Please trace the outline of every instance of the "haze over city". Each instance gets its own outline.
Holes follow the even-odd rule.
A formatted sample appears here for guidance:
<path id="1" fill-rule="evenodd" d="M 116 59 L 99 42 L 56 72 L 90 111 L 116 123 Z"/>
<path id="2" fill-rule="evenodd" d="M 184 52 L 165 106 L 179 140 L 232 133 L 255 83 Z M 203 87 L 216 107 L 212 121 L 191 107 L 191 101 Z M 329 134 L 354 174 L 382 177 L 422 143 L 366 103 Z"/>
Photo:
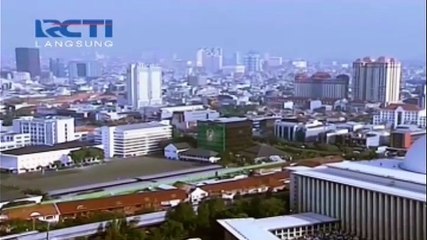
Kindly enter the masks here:
<path id="1" fill-rule="evenodd" d="M 130 56 L 134 57 L 154 55 L 169 56 L 175 53 L 182 57 L 190 58 L 198 47 L 211 46 L 222 47 L 226 52 L 255 50 L 274 54 L 289 58 L 322 59 L 340 59 L 351 60 L 362 55 L 381 56 L 394 56 L 404 60 L 424 60 L 426 36 L 425 1 L 419 0 L 331 0 L 327 1 L 309 0 L 253 0 L 218 0 L 214 1 L 196 0 L 186 0 L 182 1 L 168 0 L 145 1 L 133 0 L 118 2 L 113 0 L 93 1 L 78 0 L 72 1 L 38 0 L 2 0 L 1 5 L 1 43 L 2 56 L 13 56 L 15 46 L 34 47 L 34 19 L 79 19 L 108 18 L 114 20 L 114 48 L 102 49 L 101 53 L 114 56 Z M 77 49 L 42 49 L 41 55 L 45 57 L 81 57 L 85 52 Z"/>
<path id="2" fill-rule="evenodd" d="M 427 240 L 426 157 L 427 102 L 426 65 L 426 2 L 421 0 L 112 0 L 1 0 L 0 129 L 0 238 L 26 240 L 73 239 L 116 240 L 121 239 L 142 240 Z"/>

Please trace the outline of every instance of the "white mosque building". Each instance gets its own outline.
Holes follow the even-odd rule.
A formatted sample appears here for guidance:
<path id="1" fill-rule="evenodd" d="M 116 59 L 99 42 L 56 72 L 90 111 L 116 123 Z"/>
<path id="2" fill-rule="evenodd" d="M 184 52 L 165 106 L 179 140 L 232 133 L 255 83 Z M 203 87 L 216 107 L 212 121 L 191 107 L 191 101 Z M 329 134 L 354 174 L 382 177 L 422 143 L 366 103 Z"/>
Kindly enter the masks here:
<path id="1" fill-rule="evenodd" d="M 415 142 L 403 161 L 398 159 L 385 159 L 356 162 L 346 161 L 313 168 L 291 168 L 291 208 L 294 213 L 310 212 L 338 219 L 342 230 L 368 240 L 422 240 L 427 239 L 426 204 L 426 137 L 424 136 Z"/>

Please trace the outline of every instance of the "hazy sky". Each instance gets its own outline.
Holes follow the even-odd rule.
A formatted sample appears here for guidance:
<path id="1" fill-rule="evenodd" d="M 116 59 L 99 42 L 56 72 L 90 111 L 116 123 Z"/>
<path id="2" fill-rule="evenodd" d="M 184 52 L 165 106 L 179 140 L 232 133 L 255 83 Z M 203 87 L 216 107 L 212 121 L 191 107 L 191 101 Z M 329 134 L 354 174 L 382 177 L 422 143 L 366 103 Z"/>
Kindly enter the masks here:
<path id="1" fill-rule="evenodd" d="M 34 19 L 114 19 L 114 47 L 107 52 L 101 51 L 116 56 L 126 56 L 158 53 L 162 55 L 176 53 L 181 56 L 192 57 L 197 47 L 210 46 L 222 46 L 226 54 L 237 50 L 244 52 L 252 49 L 289 58 L 301 57 L 314 59 L 333 58 L 351 59 L 368 55 L 375 56 L 382 55 L 393 56 L 403 59 L 424 59 L 426 50 L 426 23 L 425 0 L 1 0 L 1 49 L 4 54 L 12 56 L 15 47 L 33 47 L 35 39 L 34 34 Z M 42 49 L 41 54 L 45 56 L 60 56 L 77 57 L 82 53 L 82 49 Z"/>

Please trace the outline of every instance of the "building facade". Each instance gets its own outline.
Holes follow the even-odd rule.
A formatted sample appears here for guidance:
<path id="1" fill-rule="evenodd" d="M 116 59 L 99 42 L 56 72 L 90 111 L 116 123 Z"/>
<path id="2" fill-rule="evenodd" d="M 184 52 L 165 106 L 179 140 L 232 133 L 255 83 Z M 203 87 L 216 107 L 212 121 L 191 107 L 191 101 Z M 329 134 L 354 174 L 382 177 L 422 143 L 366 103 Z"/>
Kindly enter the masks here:
<path id="1" fill-rule="evenodd" d="M 422 130 L 420 129 L 416 130 L 408 129 L 401 129 L 399 128 L 391 132 L 390 137 L 390 148 L 407 150 L 411 148 L 414 142 L 418 140 L 420 138 L 425 136 L 426 134 L 426 129 Z"/>
<path id="2" fill-rule="evenodd" d="M 36 146 L 27 146 L 20 148 L 3 151 L 0 154 L 0 169 L 10 172 L 19 173 L 38 171 L 47 168 L 54 168 L 54 164 L 58 161 L 65 166 L 66 165 L 71 165 L 73 162 L 69 155 L 72 151 L 81 149 L 83 147 L 101 147 L 101 146 L 78 141 L 74 141 L 72 142 L 62 143 L 51 146 L 44 145 Z"/>
<path id="3" fill-rule="evenodd" d="M 197 126 L 197 121 L 212 120 L 219 119 L 220 115 L 218 111 L 208 109 L 206 110 L 182 111 L 180 111 L 174 112 L 172 118 L 171 123 L 177 130 L 184 131 L 191 129 L 195 129 Z"/>
<path id="4" fill-rule="evenodd" d="M 103 72 L 103 67 L 101 63 L 96 61 L 73 61 L 68 64 L 69 77 L 72 78 L 94 78 L 102 76 Z"/>
<path id="5" fill-rule="evenodd" d="M 252 122 L 246 118 L 239 118 L 221 118 L 214 120 L 198 121 L 198 136 L 197 134 L 198 147 L 201 148 L 214 151 L 219 153 L 223 153 L 227 151 L 233 152 L 245 149 L 251 145 L 252 137 Z"/>
<path id="6" fill-rule="evenodd" d="M 253 52 L 249 52 L 243 59 L 243 64 L 245 67 L 245 72 L 248 73 L 253 73 L 261 71 L 262 69 L 261 57 L 259 53 Z"/>
<path id="7" fill-rule="evenodd" d="M 280 140 L 290 141 L 305 142 L 315 142 L 319 141 L 323 134 L 330 130 L 331 130 L 335 127 L 328 125 L 316 120 L 308 122 L 301 121 L 295 118 L 285 118 L 280 120 L 276 120 L 274 127 L 274 136 Z"/>
<path id="8" fill-rule="evenodd" d="M 30 73 L 31 77 L 41 76 L 41 71 L 40 58 L 39 49 L 37 48 L 17 48 L 15 49 L 16 61 L 16 68 L 18 72 L 26 72 Z"/>
<path id="9" fill-rule="evenodd" d="M 162 104 L 162 71 L 161 67 L 156 66 L 152 65 L 146 65 L 138 63 L 139 64 L 131 64 L 127 71 L 127 96 L 128 104 L 134 109 L 139 109 L 143 107 Z"/>
<path id="10" fill-rule="evenodd" d="M 204 68 L 204 70 L 208 73 L 216 73 L 222 69 L 223 65 L 223 50 L 220 48 L 202 48 L 197 51 L 196 58 L 196 66 L 199 67 Z"/>
<path id="11" fill-rule="evenodd" d="M 391 104 L 386 107 L 380 110 L 377 114 L 373 116 L 373 124 L 379 125 L 380 124 L 384 124 L 391 125 L 394 129 L 401 125 L 415 125 L 419 127 L 426 128 L 426 109 L 421 110 L 417 105 L 405 104 Z"/>
<path id="12" fill-rule="evenodd" d="M 43 118 L 27 117 L 23 117 L 13 120 L 13 131 L 16 133 L 26 134 L 30 134 L 31 138 L 31 144 L 40 145 L 53 145 L 58 143 L 62 143 L 75 140 L 74 138 L 75 134 L 75 129 L 74 118 L 68 117 L 56 116 L 52 117 L 48 116 Z"/>
<path id="13" fill-rule="evenodd" d="M 308 78 L 296 78 L 294 88 L 295 88 L 295 92 L 294 96 L 303 98 L 318 99 L 320 100 L 325 99 L 347 99 L 349 90 L 349 76 L 345 75 L 339 75 L 335 78 L 333 78 L 327 73 L 323 73 L 319 72 Z"/>
<path id="14" fill-rule="evenodd" d="M 104 152 L 106 158 L 119 157 L 132 157 L 145 155 L 162 150 L 159 145 L 162 141 L 170 139 L 172 136 L 172 130 L 171 126 L 162 124 L 155 122 L 148 123 L 144 123 L 115 126 L 105 126 L 101 128 L 101 135 Z"/>
<path id="15" fill-rule="evenodd" d="M 67 73 L 66 68 L 66 66 L 63 60 L 63 59 L 58 58 L 52 59 L 54 58 L 50 58 L 49 61 L 49 69 L 55 77 L 66 77 Z"/>
<path id="16" fill-rule="evenodd" d="M 426 214 L 427 210 L 426 197 L 426 162 L 424 157 L 426 141 L 425 137 L 417 141 L 407 155 L 404 161 L 391 159 L 360 162 L 348 162 L 336 163 L 307 170 L 299 170 L 291 172 L 291 207 L 293 212 L 313 212 L 339 219 L 342 230 L 368 240 L 410 240 L 427 239 L 427 229 Z"/>
<path id="17" fill-rule="evenodd" d="M 381 57 L 376 60 L 367 57 L 363 59 L 357 59 L 353 64 L 353 86 L 352 88 L 353 100 L 363 102 L 379 102 L 383 104 L 387 104 L 399 101 L 402 75 L 401 63 L 396 60 L 397 59 Z"/>
<path id="18" fill-rule="evenodd" d="M 0 138 L 0 152 L 6 150 L 18 148 L 26 146 L 31 145 L 31 135 L 28 133 L 4 133 L 6 134 L 1 134 Z"/>

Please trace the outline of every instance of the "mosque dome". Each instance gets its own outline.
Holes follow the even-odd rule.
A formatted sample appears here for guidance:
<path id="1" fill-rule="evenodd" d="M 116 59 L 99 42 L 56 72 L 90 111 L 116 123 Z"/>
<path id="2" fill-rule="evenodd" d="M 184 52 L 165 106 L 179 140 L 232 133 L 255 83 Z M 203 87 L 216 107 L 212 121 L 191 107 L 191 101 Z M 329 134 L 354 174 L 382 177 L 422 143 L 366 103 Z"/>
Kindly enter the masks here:
<path id="1" fill-rule="evenodd" d="M 414 143 L 411 148 L 407 153 L 404 161 L 401 165 L 401 168 L 408 171 L 424 174 L 426 174 L 426 136 L 423 136 Z"/>

